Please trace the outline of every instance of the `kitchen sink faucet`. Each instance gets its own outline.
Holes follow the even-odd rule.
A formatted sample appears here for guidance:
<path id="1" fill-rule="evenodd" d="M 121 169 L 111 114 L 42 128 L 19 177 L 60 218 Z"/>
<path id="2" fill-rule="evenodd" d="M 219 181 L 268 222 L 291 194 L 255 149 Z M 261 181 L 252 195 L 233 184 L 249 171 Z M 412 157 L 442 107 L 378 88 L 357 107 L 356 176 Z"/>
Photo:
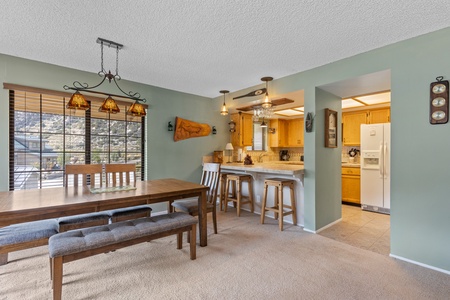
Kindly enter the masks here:
<path id="1" fill-rule="evenodd" d="M 263 161 L 263 156 L 267 156 L 267 154 L 263 153 L 261 153 L 258 157 L 257 161 L 260 163 L 264 162 Z"/>

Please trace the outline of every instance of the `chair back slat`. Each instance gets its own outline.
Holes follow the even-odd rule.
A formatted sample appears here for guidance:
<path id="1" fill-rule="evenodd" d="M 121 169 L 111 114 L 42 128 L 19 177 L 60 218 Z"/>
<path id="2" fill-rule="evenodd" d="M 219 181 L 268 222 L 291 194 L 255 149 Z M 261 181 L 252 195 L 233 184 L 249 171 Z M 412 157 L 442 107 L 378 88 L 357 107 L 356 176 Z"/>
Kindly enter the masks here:
<path id="1" fill-rule="evenodd" d="M 69 179 L 70 175 L 73 175 L 73 186 L 79 186 L 79 176 L 82 176 L 82 185 L 96 186 L 96 182 L 98 177 L 98 184 L 101 188 L 103 182 L 102 181 L 102 164 L 78 164 L 76 165 L 65 165 L 65 170 L 64 185 L 65 187 L 69 186 Z"/>
<path id="2" fill-rule="evenodd" d="M 120 186 L 131 185 L 132 182 L 135 187 L 136 185 L 136 164 L 105 164 L 106 186 L 110 187 L 111 186 Z"/>
<path id="3" fill-rule="evenodd" d="M 202 178 L 201 179 L 201 184 L 209 187 L 209 190 L 207 192 L 207 201 L 210 203 L 215 203 L 215 202 L 217 198 L 218 186 L 220 175 L 220 164 L 216 163 L 205 163 L 203 166 Z"/>

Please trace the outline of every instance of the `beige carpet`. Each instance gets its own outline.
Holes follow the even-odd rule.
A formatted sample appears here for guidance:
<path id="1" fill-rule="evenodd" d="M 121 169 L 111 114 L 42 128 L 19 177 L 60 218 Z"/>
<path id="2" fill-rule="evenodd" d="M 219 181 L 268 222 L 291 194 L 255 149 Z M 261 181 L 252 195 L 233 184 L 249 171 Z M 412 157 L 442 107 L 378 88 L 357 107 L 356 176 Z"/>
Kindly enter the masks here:
<path id="1" fill-rule="evenodd" d="M 354 247 L 325 237 L 304 232 L 301 228 L 286 224 L 284 232 L 279 232 L 277 222 L 268 218 L 268 224 L 259 225 L 259 216 L 244 212 L 237 218 L 232 207 L 227 214 L 219 212 L 219 234 L 213 235 L 209 227 L 208 247 L 197 247 L 197 260 L 189 260 L 188 245 L 184 242 L 184 250 L 177 250 L 175 236 L 146 243 L 72 262 L 64 265 L 63 299 L 353 299 L 450 299 L 450 276 L 372 252 Z M 0 299 L 51 299 L 51 287 L 46 246 L 33 249 L 20 251 L 10 254 L 10 263 L 0 267 Z"/>

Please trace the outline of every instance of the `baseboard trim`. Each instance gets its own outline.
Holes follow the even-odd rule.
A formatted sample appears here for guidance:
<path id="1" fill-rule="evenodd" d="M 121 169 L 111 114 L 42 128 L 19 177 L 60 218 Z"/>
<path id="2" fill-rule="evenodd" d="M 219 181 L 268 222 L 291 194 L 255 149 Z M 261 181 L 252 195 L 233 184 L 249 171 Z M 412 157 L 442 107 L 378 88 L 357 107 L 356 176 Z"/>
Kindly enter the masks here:
<path id="1" fill-rule="evenodd" d="M 304 228 L 304 232 L 305 231 L 312 233 L 317 234 L 326 229 L 342 221 L 342 218 L 339 218 L 339 219 L 319 229 L 314 231 L 315 230 L 312 230 Z"/>
<path id="2" fill-rule="evenodd" d="M 450 275 L 450 271 L 448 270 L 443 269 L 439 268 L 429 265 L 412 260 L 399 256 L 393 254 L 389 254 L 390 257 L 404 261 L 410 263 L 424 267 L 430 269 L 440 272 L 445 274 Z"/>

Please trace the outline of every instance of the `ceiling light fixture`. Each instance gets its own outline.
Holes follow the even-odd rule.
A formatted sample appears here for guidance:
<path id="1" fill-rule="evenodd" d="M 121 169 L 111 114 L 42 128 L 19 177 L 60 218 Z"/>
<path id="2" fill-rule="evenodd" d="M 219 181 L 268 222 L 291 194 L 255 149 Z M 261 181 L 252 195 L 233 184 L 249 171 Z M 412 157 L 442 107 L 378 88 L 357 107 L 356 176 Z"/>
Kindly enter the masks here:
<path id="1" fill-rule="evenodd" d="M 225 100 L 226 96 L 225 95 L 230 92 L 227 90 L 222 90 L 219 92 L 223 94 L 223 104 L 220 114 L 226 116 L 224 115 L 228 115 L 228 110 L 226 106 Z"/>
<path id="2" fill-rule="evenodd" d="M 264 117 L 260 126 L 263 128 L 264 128 L 268 127 L 266 122 L 264 121 Z"/>
<path id="3" fill-rule="evenodd" d="M 146 99 L 141 97 L 141 95 L 137 92 L 126 92 L 117 84 L 121 79 L 118 73 L 118 58 L 119 50 L 124 46 L 121 44 L 100 38 L 97 38 L 97 43 L 101 44 L 101 69 L 98 74 L 102 79 L 96 86 L 90 86 L 86 83 L 82 83 L 78 81 L 74 81 L 72 86 L 63 85 L 65 90 L 74 90 L 75 92 L 67 104 L 66 107 L 70 109 L 77 109 L 88 110 L 90 107 L 84 96 L 79 92 L 86 92 L 104 95 L 107 97 L 98 110 L 102 112 L 115 113 L 121 112 L 119 108 L 112 97 L 112 96 L 134 100 L 135 102 L 130 107 L 127 112 L 128 115 L 139 116 L 146 116 L 145 107 L 140 103 L 145 103 Z M 110 47 L 116 48 L 116 71 L 114 75 L 110 71 L 106 72 L 103 65 L 103 45 Z M 110 84 L 112 80 L 123 95 L 114 95 L 114 94 L 97 91 L 95 89 L 104 83 L 107 78 Z"/>
<path id="4" fill-rule="evenodd" d="M 266 86 L 265 97 L 263 102 L 261 106 L 264 108 L 268 108 L 272 107 L 272 102 L 270 100 L 268 90 L 268 82 L 273 80 L 273 78 L 271 77 L 264 77 L 260 79 L 265 82 L 266 82 Z"/>

